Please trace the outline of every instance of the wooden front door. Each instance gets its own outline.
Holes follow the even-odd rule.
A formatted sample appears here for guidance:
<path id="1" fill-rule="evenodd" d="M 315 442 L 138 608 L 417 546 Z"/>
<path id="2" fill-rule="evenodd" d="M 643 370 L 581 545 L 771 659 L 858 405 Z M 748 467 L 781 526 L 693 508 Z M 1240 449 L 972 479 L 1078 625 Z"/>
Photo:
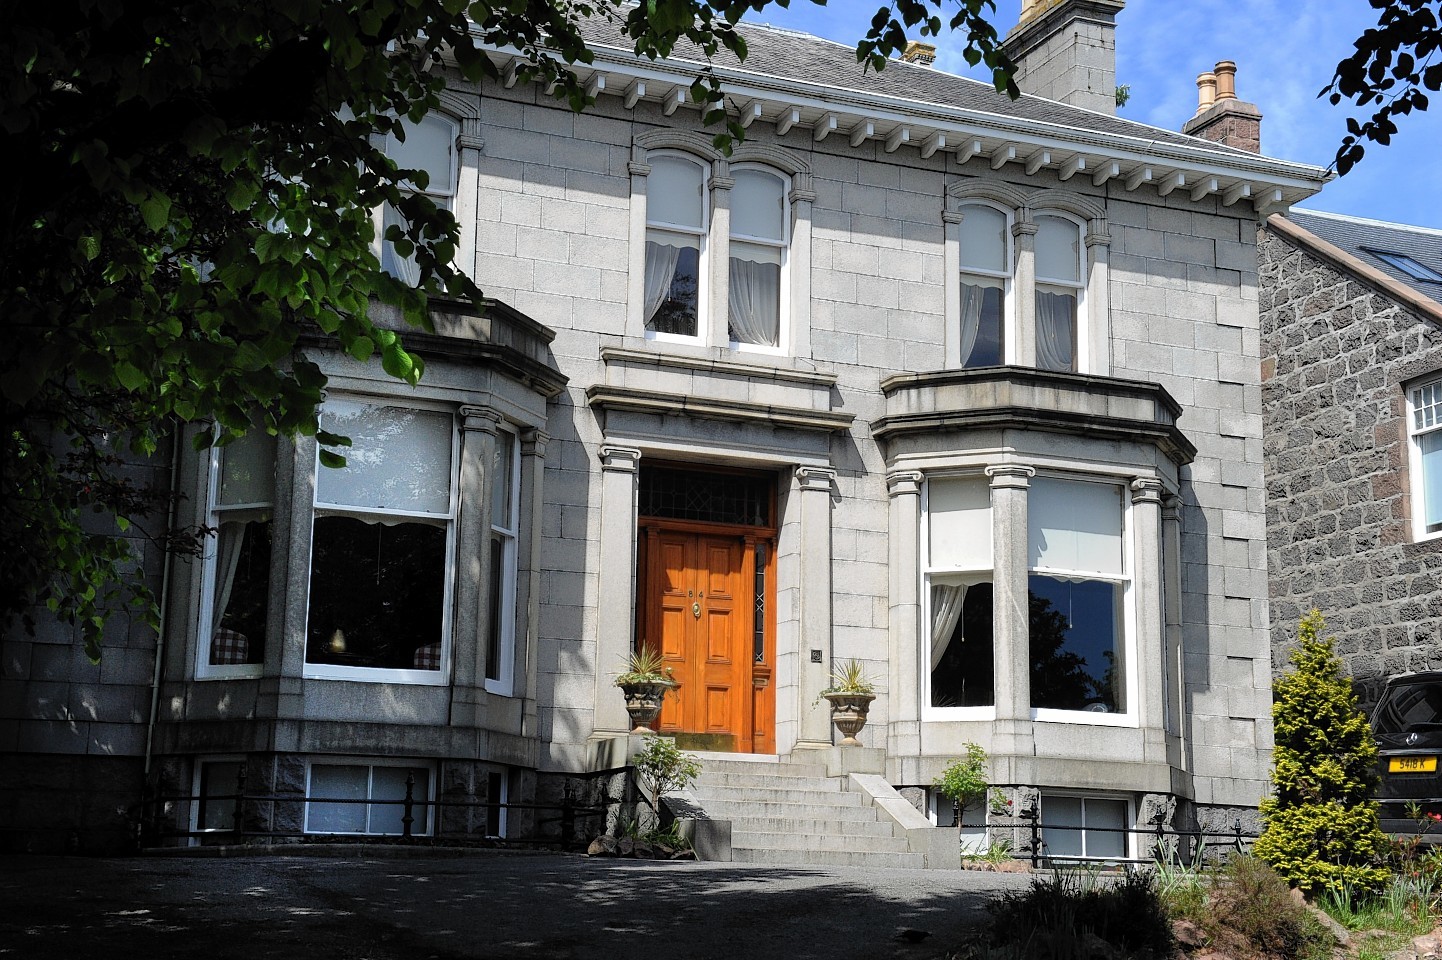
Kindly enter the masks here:
<path id="1" fill-rule="evenodd" d="M 643 526 L 638 607 L 639 642 L 660 650 L 680 688 L 667 696 L 659 723 L 659 732 L 676 735 L 681 746 L 691 749 L 749 752 L 774 749 L 769 704 L 769 669 L 756 658 L 756 603 L 757 559 L 768 555 L 764 549 L 758 552 L 756 536 L 658 525 Z M 765 674 L 758 689 L 758 668 Z"/>

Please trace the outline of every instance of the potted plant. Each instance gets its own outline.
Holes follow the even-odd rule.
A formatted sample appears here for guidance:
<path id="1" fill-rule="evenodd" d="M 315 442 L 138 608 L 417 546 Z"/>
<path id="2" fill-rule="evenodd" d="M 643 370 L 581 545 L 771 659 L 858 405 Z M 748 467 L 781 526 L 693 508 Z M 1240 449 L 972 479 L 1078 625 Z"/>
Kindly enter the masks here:
<path id="1" fill-rule="evenodd" d="M 650 732 L 650 727 L 660 714 L 666 693 L 679 685 L 674 679 L 669 668 L 665 667 L 662 655 L 655 648 L 643 647 L 632 652 L 628 660 L 626 671 L 616 676 L 615 683 L 621 689 L 626 700 L 626 708 L 633 724 L 632 733 L 643 734 Z"/>
<path id="2" fill-rule="evenodd" d="M 860 661 L 851 658 L 835 667 L 831 675 L 831 685 L 819 695 L 831 704 L 831 720 L 843 737 L 842 746 L 860 746 L 856 736 L 866 722 L 870 704 L 875 698 L 873 682 L 866 674 Z"/>

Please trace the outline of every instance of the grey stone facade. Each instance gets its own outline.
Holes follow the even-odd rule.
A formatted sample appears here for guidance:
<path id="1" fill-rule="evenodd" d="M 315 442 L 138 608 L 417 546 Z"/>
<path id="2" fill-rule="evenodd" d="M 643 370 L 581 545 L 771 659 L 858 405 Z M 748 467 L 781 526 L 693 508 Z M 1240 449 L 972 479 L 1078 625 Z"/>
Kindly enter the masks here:
<path id="1" fill-rule="evenodd" d="M 1324 173 L 1033 98 L 973 108 L 948 99 L 957 91 L 980 102 L 986 87 L 905 63 L 853 80 L 854 58 L 837 46 L 763 29 L 753 49 L 761 59 L 795 47 L 797 64 L 831 64 L 845 90 L 739 72 L 727 97 L 752 105 L 746 141 L 724 156 L 684 97 L 693 66 L 641 64 L 605 47 L 590 79 L 598 102 L 577 116 L 528 83 L 453 84 L 441 107 L 457 131 L 459 260 L 503 307 L 482 315 L 445 309 L 435 337 L 411 337 L 428 362 L 420 388 L 404 394 L 379 371 L 318 349 L 333 390 L 449 412 L 455 428 L 453 618 L 442 642 L 447 673 L 334 667 L 308 656 L 313 517 L 322 515 L 312 438 L 277 450 L 266 642 L 262 662 L 206 661 L 213 577 L 201 563 L 175 565 L 153 726 L 148 715 L 157 650 L 149 637 L 99 669 L 128 671 L 115 696 L 84 697 L 82 666 L 65 667 L 67 713 L 55 715 L 30 641 L 5 641 L 18 670 L 6 701 L 7 752 L 46 754 L 41 732 L 58 729 L 83 754 L 79 723 L 117 718 L 137 758 L 151 742 L 150 786 L 168 793 L 196 790 L 203 764 L 244 764 L 250 782 L 281 797 L 303 797 L 315 766 L 426 767 L 439 798 L 494 799 L 493 776 L 505 776 L 511 800 L 602 799 L 626 757 L 630 724 L 614 682 L 644 620 L 642 478 L 656 462 L 760 482 L 775 508 L 762 537 L 773 561 L 760 595 L 759 648 L 744 648 L 745 692 L 773 705 L 739 747 L 797 758 L 831 749 L 835 737 L 821 697 L 833 665 L 856 658 L 878 682 L 863 742 L 878 752 L 888 782 L 917 792 L 973 741 L 990 751 L 994 784 L 1044 816 L 1048 797 L 1107 805 L 1131 825 L 1228 821 L 1262 796 L 1271 741 L 1256 220 L 1272 204 L 1311 195 Z M 1103 490 L 1097 515 L 1117 567 L 1103 569 L 1107 652 L 1091 652 L 1111 703 L 1033 703 L 1029 657 L 1030 516 L 1053 490 L 1055 515 L 1082 499 Z M 933 700 L 929 492 L 954 480 L 980 492 L 971 534 L 996 544 L 978 571 L 992 588 L 992 704 Z M 730 342 L 727 257 L 734 190 L 747 169 L 782 183 L 785 279 L 777 344 Z M 680 336 L 646 327 L 648 210 L 662 156 L 695 166 L 707 221 L 697 231 L 697 333 Z M 962 369 L 962 225 L 980 208 L 1000 214 L 1007 344 L 1002 360 Z M 490 523 L 498 431 L 516 437 L 518 502 L 513 622 L 503 682 L 490 682 Z M 1071 297 L 1071 358 L 1043 370 L 1038 295 L 1053 280 Z M 195 520 L 205 518 L 215 469 L 205 457 L 181 456 L 176 477 Z M 248 806 L 245 823 L 288 833 L 304 827 L 302 803 L 282 798 Z M 1060 227 L 1076 276 L 1039 275 L 1041 222 Z M 458 811 L 445 824 L 469 836 L 485 825 Z M 1086 569 L 1056 563 L 1057 583 L 1087 581 Z M 176 828 L 195 822 L 189 809 L 167 808 Z M 1081 537 L 1084 518 L 1054 529 Z M 1119 3 L 1079 4 L 1108 15 Z"/>
<path id="2" fill-rule="evenodd" d="M 1411 523 L 1405 383 L 1442 369 L 1442 326 L 1301 245 L 1265 227 L 1259 235 L 1269 576 L 1274 669 L 1283 670 L 1298 619 L 1313 607 L 1320 610 L 1367 704 L 1373 702 L 1388 674 L 1442 665 L 1442 538 L 1416 542 Z"/>

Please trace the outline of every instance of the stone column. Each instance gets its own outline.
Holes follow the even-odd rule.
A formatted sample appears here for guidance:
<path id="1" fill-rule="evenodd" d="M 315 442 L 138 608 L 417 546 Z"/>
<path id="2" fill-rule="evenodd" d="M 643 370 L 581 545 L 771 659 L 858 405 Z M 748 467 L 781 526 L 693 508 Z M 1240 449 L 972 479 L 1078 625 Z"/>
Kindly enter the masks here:
<path id="1" fill-rule="evenodd" d="M 957 367 L 962 363 L 960 337 L 961 293 L 959 277 L 960 273 L 960 229 L 965 216 L 962 210 L 945 209 L 941 212 L 944 228 L 943 268 L 944 286 L 944 315 L 945 321 L 943 366 L 948 368 Z"/>
<path id="2" fill-rule="evenodd" d="M 459 513 L 456 541 L 457 578 L 452 629 L 452 723 L 463 726 L 477 725 L 482 711 L 489 605 L 490 551 L 488 547 L 492 469 L 501 417 L 496 411 L 478 406 L 465 406 L 460 409 L 461 420 Z"/>
<path id="3" fill-rule="evenodd" d="M 1013 289 L 1014 319 L 1013 330 L 1015 344 L 1012 363 L 1027 367 L 1036 367 L 1035 240 L 1037 226 L 1031 219 L 1030 210 L 1023 209 L 1018 220 L 1011 226 L 1017 249 Z"/>
<path id="4" fill-rule="evenodd" d="M 1003 464 L 986 468 L 990 481 L 993 524 L 993 620 L 996 717 L 993 728 L 992 751 L 998 763 L 993 775 L 1002 783 L 1023 783 L 1015 759 L 1034 755 L 1031 715 L 1030 688 L 1028 557 L 1028 488 L 1035 469 L 1025 465 Z"/>
<path id="5" fill-rule="evenodd" d="M 1085 316 L 1078 319 L 1084 324 L 1085 345 L 1083 357 L 1079 358 L 1078 371 L 1094 375 L 1111 376 L 1110 328 L 1108 302 L 1110 236 L 1104 231 L 1104 221 L 1092 220 L 1085 238 L 1089 270 L 1087 275 Z"/>
<path id="6" fill-rule="evenodd" d="M 521 483 L 519 507 L 518 551 L 519 579 L 517 601 L 517 626 L 516 677 L 523 678 L 524 706 L 521 735 L 531 737 L 537 735 L 537 669 L 540 581 L 545 453 L 549 435 L 534 429 L 523 434 L 521 441 Z"/>
<path id="7" fill-rule="evenodd" d="M 889 727 L 888 756 L 914 756 L 920 753 L 920 701 L 919 623 L 921 612 L 919 597 L 919 547 L 920 493 L 923 474 L 915 471 L 888 473 L 887 486 L 890 499 L 889 547 L 890 643 L 890 697 L 892 717 Z"/>
<path id="8" fill-rule="evenodd" d="M 832 741 L 829 707 L 825 702 L 816 703 L 819 693 L 828 686 L 832 651 L 832 561 L 831 508 L 836 471 L 828 468 L 801 466 L 795 472 L 800 499 L 800 588 L 799 595 L 801 655 L 798 694 L 799 733 L 796 749 L 830 748 Z"/>
<path id="9" fill-rule="evenodd" d="M 706 303 L 701 305 L 703 329 L 700 331 L 709 345 L 723 349 L 729 348 L 729 259 L 721 254 L 729 248 L 730 199 L 735 180 L 729 176 L 729 164 L 723 160 L 713 161 L 710 183 L 711 218 L 708 240 L 707 260 L 709 264 L 709 295 Z"/>
<path id="10" fill-rule="evenodd" d="M 791 216 L 790 250 L 788 256 L 788 280 L 790 288 L 789 316 L 791 356 L 810 357 L 812 353 L 810 327 L 811 295 L 811 269 L 812 206 L 816 198 L 810 174 L 795 174 L 790 192 Z"/>
<path id="11" fill-rule="evenodd" d="M 600 449 L 602 465 L 600 556 L 595 672 L 594 730 L 598 733 L 623 735 L 631 728 L 623 699 L 611 678 L 622 671 L 633 647 L 635 590 L 636 494 L 641 450 L 604 443 Z"/>
<path id="12" fill-rule="evenodd" d="M 1180 527 L 1182 498 L 1170 494 L 1162 499 L 1161 518 L 1162 533 L 1161 554 L 1165 657 L 1167 760 L 1176 769 L 1189 769 L 1184 753 L 1186 743 L 1184 661 L 1180 574 L 1181 568 Z"/>
<path id="13" fill-rule="evenodd" d="M 1143 763 L 1161 763 L 1165 761 L 1164 727 L 1166 674 L 1162 625 L 1161 518 L 1162 482 L 1153 478 L 1138 478 L 1132 481 L 1132 577 L 1135 605 L 1136 689 L 1130 693 L 1136 700 L 1127 707 L 1139 717 L 1143 734 Z"/>
<path id="14" fill-rule="evenodd" d="M 651 166 L 645 162 L 646 151 L 639 147 L 634 147 L 632 160 L 628 162 L 627 169 L 630 176 L 630 227 L 629 268 L 627 288 L 627 332 L 629 336 L 644 337 L 645 271 L 645 243 L 647 212 L 647 184 Z"/>

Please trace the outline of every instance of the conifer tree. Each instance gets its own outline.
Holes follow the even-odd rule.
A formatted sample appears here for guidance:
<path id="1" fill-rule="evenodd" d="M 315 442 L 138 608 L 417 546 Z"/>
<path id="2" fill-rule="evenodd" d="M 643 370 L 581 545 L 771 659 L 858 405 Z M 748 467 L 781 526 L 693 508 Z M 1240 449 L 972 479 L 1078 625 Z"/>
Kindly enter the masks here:
<path id="1" fill-rule="evenodd" d="M 1387 841 L 1378 824 L 1378 748 L 1330 638 L 1321 638 L 1324 620 L 1314 609 L 1299 624 L 1299 644 L 1289 657 L 1294 669 L 1275 680 L 1273 714 L 1275 735 L 1272 794 L 1260 807 L 1266 826 L 1253 852 L 1309 896 L 1346 887 L 1360 891 L 1378 887 L 1388 875 L 1379 862 Z"/>

